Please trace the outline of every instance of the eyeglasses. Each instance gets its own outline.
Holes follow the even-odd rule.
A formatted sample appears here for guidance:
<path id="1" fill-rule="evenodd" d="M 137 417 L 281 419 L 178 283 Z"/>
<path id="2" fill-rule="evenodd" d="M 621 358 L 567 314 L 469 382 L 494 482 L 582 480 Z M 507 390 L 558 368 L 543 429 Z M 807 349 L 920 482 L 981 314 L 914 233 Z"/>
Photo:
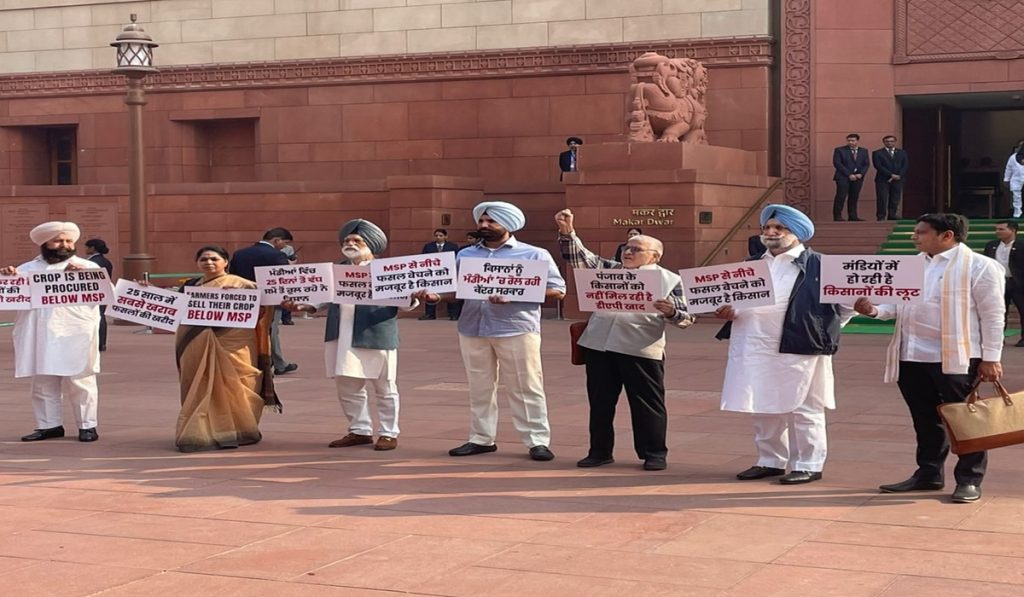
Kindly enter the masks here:
<path id="1" fill-rule="evenodd" d="M 622 253 L 629 252 L 647 252 L 652 251 L 651 249 L 641 248 L 630 246 L 623 246 Z"/>

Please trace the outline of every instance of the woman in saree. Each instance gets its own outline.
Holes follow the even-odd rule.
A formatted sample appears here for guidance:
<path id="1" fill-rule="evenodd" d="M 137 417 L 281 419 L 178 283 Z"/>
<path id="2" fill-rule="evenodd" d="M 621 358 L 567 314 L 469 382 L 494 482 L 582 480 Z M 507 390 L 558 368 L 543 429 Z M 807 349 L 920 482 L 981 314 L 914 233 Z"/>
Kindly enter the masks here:
<path id="1" fill-rule="evenodd" d="M 261 307 L 256 329 L 179 325 L 175 344 L 181 391 L 181 410 L 178 418 L 175 439 L 176 447 L 183 452 L 230 448 L 259 442 L 262 436 L 258 426 L 265 407 L 280 412 L 281 405 L 274 392 L 269 332 L 274 307 Z M 196 256 L 197 264 L 203 275 L 188 281 L 184 285 L 217 288 L 255 289 L 256 285 L 250 281 L 226 272 L 230 255 L 224 248 L 207 246 L 200 249 Z"/>

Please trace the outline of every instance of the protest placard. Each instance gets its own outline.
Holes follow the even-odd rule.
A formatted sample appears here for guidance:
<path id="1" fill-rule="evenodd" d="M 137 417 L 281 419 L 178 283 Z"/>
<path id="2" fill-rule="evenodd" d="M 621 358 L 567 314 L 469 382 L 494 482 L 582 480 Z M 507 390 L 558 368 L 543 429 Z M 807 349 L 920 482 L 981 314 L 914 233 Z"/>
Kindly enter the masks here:
<path id="1" fill-rule="evenodd" d="M 544 303 L 548 274 L 548 262 L 540 260 L 522 260 L 475 258 L 459 259 L 459 270 L 457 298 L 483 300 L 495 295 L 507 297 L 510 301 Z"/>
<path id="2" fill-rule="evenodd" d="M 152 286 L 144 286 L 121 278 L 115 286 L 113 303 L 107 308 L 107 313 L 113 317 L 134 323 L 168 331 L 175 331 L 185 311 L 188 295 Z"/>
<path id="3" fill-rule="evenodd" d="M 31 304 L 32 308 L 47 308 L 65 306 L 81 306 L 110 304 L 113 294 L 113 290 L 105 270 L 98 268 L 94 269 L 31 272 L 27 275 L 30 283 Z"/>
<path id="4" fill-rule="evenodd" d="M 386 299 L 407 297 L 420 290 L 425 290 L 437 294 L 455 291 L 455 252 L 444 252 L 443 253 L 423 254 L 374 260 L 370 262 L 372 295 L 376 299 Z"/>
<path id="5" fill-rule="evenodd" d="M 656 313 L 654 301 L 665 298 L 669 292 L 662 288 L 662 274 L 656 269 L 643 270 L 637 269 L 575 269 L 574 273 L 579 309 L 584 312 L 613 312 Z"/>
<path id="6" fill-rule="evenodd" d="M 317 263 L 317 264 L 262 266 L 254 268 L 257 286 L 261 292 L 261 305 L 279 305 L 285 297 L 299 304 L 317 304 L 331 302 L 333 298 L 333 268 L 331 263 Z"/>
<path id="7" fill-rule="evenodd" d="M 370 268 L 365 266 L 333 264 L 334 290 L 333 302 L 340 304 L 371 305 L 384 306 L 395 306 L 400 307 L 409 306 L 411 302 L 408 297 L 393 299 L 374 300 L 372 294 Z"/>
<path id="8" fill-rule="evenodd" d="M 851 305 L 860 297 L 866 297 L 876 304 L 910 303 L 923 301 L 925 259 L 923 255 L 822 255 L 820 283 L 820 299 L 822 303 L 839 303 Z"/>
<path id="9" fill-rule="evenodd" d="M 762 260 L 755 260 L 735 263 L 679 270 L 688 304 L 687 310 L 691 313 L 701 313 L 712 312 L 727 304 L 737 308 L 747 308 L 774 304 L 775 300 L 771 276 L 766 262 Z"/>
<path id="10" fill-rule="evenodd" d="M 192 286 L 185 286 L 184 290 L 188 297 L 185 313 L 180 322 L 181 325 L 189 325 L 213 327 L 255 328 L 259 316 L 260 300 L 260 291 L 255 289 L 211 288 Z"/>
<path id="11" fill-rule="evenodd" d="M 32 308 L 28 277 L 23 275 L 17 274 L 12 276 L 0 275 L 0 310 L 27 310 Z"/>

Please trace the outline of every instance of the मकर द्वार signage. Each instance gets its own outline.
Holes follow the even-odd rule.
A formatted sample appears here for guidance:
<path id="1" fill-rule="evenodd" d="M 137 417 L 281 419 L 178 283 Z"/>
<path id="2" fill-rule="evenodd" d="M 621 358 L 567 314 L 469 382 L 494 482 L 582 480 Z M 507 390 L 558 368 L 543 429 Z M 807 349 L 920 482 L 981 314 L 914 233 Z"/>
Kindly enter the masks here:
<path id="1" fill-rule="evenodd" d="M 314 305 L 332 302 L 333 268 L 331 263 L 319 263 L 315 264 L 263 266 L 254 268 L 257 286 L 261 293 L 261 305 L 280 305 L 285 297 L 297 303 Z"/>
<path id="2" fill-rule="evenodd" d="M 713 312 L 723 305 L 730 305 L 737 308 L 747 308 L 774 304 L 775 300 L 771 275 L 765 260 L 753 260 L 736 263 L 679 270 L 688 306 L 687 311 L 691 313 L 702 313 Z"/>
<path id="3" fill-rule="evenodd" d="M 107 308 L 107 313 L 113 317 L 126 321 L 168 331 L 175 331 L 185 312 L 188 295 L 152 286 L 144 286 L 121 278 L 115 286 L 113 303 Z"/>
<path id="4" fill-rule="evenodd" d="M 370 262 L 372 296 L 376 299 L 386 299 L 407 297 L 422 289 L 435 294 L 447 293 L 455 290 L 455 275 L 456 269 L 454 252 L 432 253 L 382 259 L 375 259 Z"/>
<path id="5" fill-rule="evenodd" d="M 181 325 L 205 326 L 210 327 L 255 328 L 259 316 L 260 300 L 260 292 L 256 289 L 210 288 L 195 286 L 187 286 L 183 289 L 188 297 L 184 316 L 180 322 Z"/>
<path id="6" fill-rule="evenodd" d="M 98 305 L 102 304 L 107 305 L 112 300 L 113 290 L 105 270 L 101 268 L 87 268 L 89 269 L 36 271 L 28 273 L 32 308 L 42 308 Z"/>
<path id="7" fill-rule="evenodd" d="M 667 293 L 662 287 L 662 275 L 658 269 L 582 269 L 574 269 L 574 275 L 579 308 L 583 312 L 612 312 L 657 313 L 654 301 L 665 298 Z"/>
<path id="8" fill-rule="evenodd" d="M 20 274 L 13 275 L 0 275 L 0 310 L 27 310 L 32 308 L 29 286 L 29 282 L 27 276 Z"/>
<path id="9" fill-rule="evenodd" d="M 457 299 L 487 300 L 492 296 L 500 296 L 516 302 L 544 303 L 548 276 L 548 262 L 540 260 L 527 260 L 472 258 L 459 259 L 458 288 L 456 294 Z"/>
<path id="10" fill-rule="evenodd" d="M 409 297 L 405 297 L 394 299 L 383 299 L 375 300 L 372 293 L 370 268 L 365 266 L 333 264 L 334 291 L 333 302 L 339 304 L 368 305 L 405 307 L 411 304 Z"/>
<path id="11" fill-rule="evenodd" d="M 923 301 L 925 262 L 924 255 L 821 255 L 820 299 L 821 303 L 838 303 L 852 305 L 859 297 L 866 297 L 874 304 L 893 304 Z"/>

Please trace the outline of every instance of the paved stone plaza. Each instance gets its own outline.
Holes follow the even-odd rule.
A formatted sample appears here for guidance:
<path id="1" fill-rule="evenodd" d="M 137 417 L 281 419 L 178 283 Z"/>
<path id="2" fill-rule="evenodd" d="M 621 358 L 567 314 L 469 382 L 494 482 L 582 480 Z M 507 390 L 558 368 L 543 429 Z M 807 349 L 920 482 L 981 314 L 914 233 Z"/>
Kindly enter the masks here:
<path id="1" fill-rule="evenodd" d="M 402 391 L 400 448 L 393 452 L 375 452 L 368 446 L 331 450 L 325 445 L 346 432 L 332 382 L 323 377 L 322 321 L 300 320 L 282 332 L 287 356 L 302 367 L 277 381 L 286 412 L 264 417 L 264 442 L 237 450 L 183 455 L 172 448 L 178 395 L 171 336 L 138 334 L 133 327 L 113 326 L 100 380 L 100 442 L 85 445 L 71 438 L 27 444 L 17 440 L 34 426 L 26 380 L 13 380 L 10 328 L 0 329 L 0 361 L 5 384 L 0 399 L 0 586 L 10 595 L 304 595 L 565 595 L 899 596 L 940 595 L 1003 597 L 1024 595 L 1024 448 L 993 453 L 981 501 L 968 505 L 948 504 L 948 492 L 880 496 L 877 484 L 901 480 L 913 470 L 913 440 L 909 417 L 896 388 L 880 383 L 885 336 L 848 335 L 835 362 L 839 409 L 829 415 L 830 455 L 823 481 L 801 486 L 735 481 L 733 475 L 755 461 L 749 418 L 718 412 L 718 402 L 727 346 L 712 340 L 715 325 L 668 331 L 669 469 L 659 473 L 643 472 L 632 455 L 626 406 L 621 403 L 618 463 L 597 469 L 577 470 L 574 461 L 586 454 L 587 426 L 583 369 L 568 365 L 567 322 L 544 321 L 545 366 L 555 462 L 529 461 L 504 412 L 498 453 L 458 459 L 445 454 L 468 437 L 467 392 L 453 322 L 403 320 L 399 385 Z M 1003 361 L 1011 390 L 1024 388 L 1024 349 L 1008 346 Z"/>

